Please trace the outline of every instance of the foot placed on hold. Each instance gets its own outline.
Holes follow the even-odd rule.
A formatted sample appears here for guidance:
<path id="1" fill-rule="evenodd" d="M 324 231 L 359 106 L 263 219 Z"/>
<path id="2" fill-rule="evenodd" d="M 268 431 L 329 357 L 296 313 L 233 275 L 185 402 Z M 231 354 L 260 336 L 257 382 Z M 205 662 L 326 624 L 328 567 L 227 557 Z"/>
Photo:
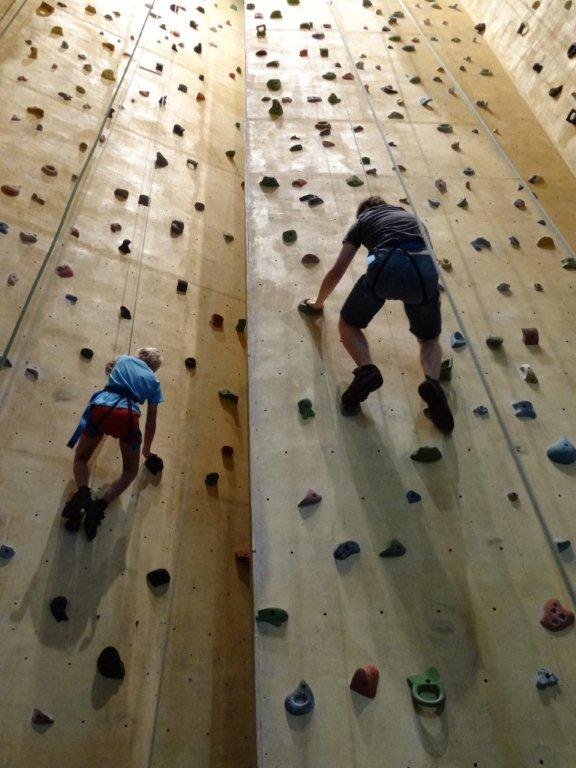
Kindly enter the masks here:
<path id="1" fill-rule="evenodd" d="M 303 314 L 314 316 L 319 316 L 323 314 L 323 308 L 314 307 L 314 303 L 307 299 L 299 303 L 298 310 Z"/>
<path id="2" fill-rule="evenodd" d="M 448 434 L 452 432 L 454 428 L 454 419 L 444 391 L 439 381 L 429 378 L 420 384 L 418 390 L 419 394 L 426 403 L 427 407 L 424 411 L 425 415 L 430 418 L 436 427 L 441 431 Z"/>
<path id="3" fill-rule="evenodd" d="M 76 491 L 66 503 L 62 511 L 61 516 L 66 519 L 65 526 L 66 530 L 73 532 L 77 532 L 81 525 L 84 510 L 91 500 L 90 491 L 89 487 L 83 486 Z"/>
<path id="4" fill-rule="evenodd" d="M 88 540 L 91 541 L 96 537 L 97 530 L 105 516 L 105 510 L 108 505 L 104 499 L 100 498 L 93 501 L 88 505 L 85 511 L 84 527 L 84 531 Z"/>
<path id="5" fill-rule="evenodd" d="M 370 393 L 380 388 L 383 383 L 383 378 L 378 368 L 374 364 L 369 364 L 360 367 L 354 370 L 354 379 L 341 398 L 341 410 L 344 415 L 354 415 L 360 411 L 360 403 L 364 401 Z"/>

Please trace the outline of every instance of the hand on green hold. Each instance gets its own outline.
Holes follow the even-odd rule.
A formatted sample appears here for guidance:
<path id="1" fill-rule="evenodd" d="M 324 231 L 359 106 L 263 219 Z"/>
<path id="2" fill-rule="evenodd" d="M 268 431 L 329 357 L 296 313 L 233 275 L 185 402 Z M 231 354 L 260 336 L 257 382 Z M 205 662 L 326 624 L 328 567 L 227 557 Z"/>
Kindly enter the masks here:
<path id="1" fill-rule="evenodd" d="M 288 614 L 284 609 L 270 607 L 272 608 L 259 609 L 256 619 L 259 622 L 272 624 L 274 626 L 279 627 L 288 620 Z"/>
<path id="2" fill-rule="evenodd" d="M 305 419 L 311 418 L 315 416 L 315 413 L 312 407 L 312 403 L 310 399 L 306 398 L 299 401 L 298 406 L 299 412 L 302 418 Z"/>
<path id="3" fill-rule="evenodd" d="M 298 308 L 299 312 L 306 315 L 315 316 L 319 316 L 323 314 L 323 307 L 317 307 L 314 302 L 310 301 L 309 299 L 305 299 L 299 303 Z"/>
<path id="4" fill-rule="evenodd" d="M 445 691 L 439 675 L 438 670 L 434 667 L 429 667 L 423 674 L 408 676 L 407 682 L 411 690 L 413 701 L 420 706 L 431 708 L 436 708 L 443 704 L 445 700 Z"/>
<path id="5" fill-rule="evenodd" d="M 442 459 L 442 452 L 436 447 L 425 446 L 419 448 L 411 454 L 411 459 L 418 462 L 425 463 L 430 463 Z"/>

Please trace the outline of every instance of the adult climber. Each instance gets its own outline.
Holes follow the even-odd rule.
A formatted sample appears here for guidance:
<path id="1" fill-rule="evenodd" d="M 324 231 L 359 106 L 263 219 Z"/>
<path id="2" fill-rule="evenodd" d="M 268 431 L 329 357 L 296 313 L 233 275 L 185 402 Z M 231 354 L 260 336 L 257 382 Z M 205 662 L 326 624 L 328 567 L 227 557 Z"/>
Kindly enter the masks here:
<path id="1" fill-rule="evenodd" d="M 417 338 L 420 348 L 420 361 L 425 378 L 417 389 L 427 406 L 425 413 L 443 433 L 450 433 L 454 427 L 454 420 L 444 391 L 439 381 L 442 357 L 442 352 L 439 340 L 441 329 L 441 311 L 437 271 L 416 217 L 401 207 L 389 205 L 379 196 L 372 196 L 362 201 L 358 207 L 355 222 L 346 233 L 337 261 L 324 277 L 315 301 L 305 300 L 299 305 L 300 312 L 310 315 L 322 315 L 325 302 L 341 280 L 361 244 L 367 248 L 367 271 L 356 283 L 341 309 L 339 327 L 342 342 L 356 364 L 353 381 L 341 397 L 342 414 L 354 415 L 361 411 L 360 403 L 383 384 L 382 374 L 371 358 L 368 342 L 363 332 L 388 299 L 402 300 L 409 322 L 410 330 Z"/>
<path id="2" fill-rule="evenodd" d="M 64 507 L 61 515 L 66 518 L 65 529 L 76 533 L 82 524 L 88 540 L 95 539 L 98 527 L 104 518 L 106 508 L 134 481 L 139 469 L 140 453 L 150 461 L 152 443 L 155 435 L 158 404 L 164 402 L 160 383 L 155 374 L 162 362 L 161 352 L 152 346 L 137 349 L 136 356 L 121 355 L 106 365 L 106 372 L 109 377 L 107 385 L 92 396 L 68 445 L 72 449 L 78 442 L 74 458 L 73 471 L 77 489 Z M 104 492 L 100 498 L 92 498 L 89 483 L 89 460 L 105 435 L 118 439 L 122 458 L 122 473 Z M 140 406 L 147 401 L 147 410 L 143 442 L 139 424 L 141 412 Z"/>

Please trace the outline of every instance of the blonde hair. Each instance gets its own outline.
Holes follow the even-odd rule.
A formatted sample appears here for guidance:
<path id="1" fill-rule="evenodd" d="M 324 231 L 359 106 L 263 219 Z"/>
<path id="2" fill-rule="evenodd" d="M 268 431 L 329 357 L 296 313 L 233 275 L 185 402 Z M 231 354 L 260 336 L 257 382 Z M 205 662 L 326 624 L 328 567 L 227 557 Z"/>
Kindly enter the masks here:
<path id="1" fill-rule="evenodd" d="M 159 349 L 152 347 L 144 347 L 138 349 L 136 353 L 137 357 L 148 365 L 154 372 L 158 370 L 162 364 L 163 358 Z"/>

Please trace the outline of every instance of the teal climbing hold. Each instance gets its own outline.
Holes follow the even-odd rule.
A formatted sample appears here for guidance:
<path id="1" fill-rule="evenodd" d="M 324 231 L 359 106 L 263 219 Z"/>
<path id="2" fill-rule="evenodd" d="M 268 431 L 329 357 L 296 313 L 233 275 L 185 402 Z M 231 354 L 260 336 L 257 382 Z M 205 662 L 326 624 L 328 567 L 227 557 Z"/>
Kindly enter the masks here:
<path id="1" fill-rule="evenodd" d="M 564 465 L 570 465 L 576 461 L 576 448 L 567 437 L 563 436 L 547 449 L 547 456 L 552 462 Z"/>
<path id="2" fill-rule="evenodd" d="M 486 238 L 482 237 L 477 237 L 470 243 L 475 250 L 480 251 L 484 249 L 491 249 L 491 243 Z"/>
<path id="3" fill-rule="evenodd" d="M 445 700 L 445 690 L 440 678 L 438 670 L 434 667 L 429 667 L 423 674 L 408 676 L 407 681 L 410 688 L 413 700 L 417 705 L 430 708 L 436 708 L 442 705 Z"/>
<path id="4" fill-rule="evenodd" d="M 314 417 L 315 413 L 312 407 L 312 401 L 306 397 L 305 399 L 301 399 L 298 403 L 298 409 L 300 414 L 302 418 L 306 420 L 306 419 Z"/>
<path id="5" fill-rule="evenodd" d="M 284 243 L 289 244 L 294 243 L 297 239 L 297 232 L 294 230 L 287 230 L 282 233 L 282 239 Z"/>
<path id="6" fill-rule="evenodd" d="M 268 623 L 274 626 L 279 627 L 288 620 L 289 616 L 287 612 L 280 608 L 271 607 L 267 608 L 259 609 L 256 619 L 259 622 L 264 623 Z"/>
<path id="7" fill-rule="evenodd" d="M 460 331 L 456 331 L 452 333 L 450 343 L 452 348 L 455 349 L 461 348 L 466 345 L 466 341 L 463 335 Z"/>
<path id="8" fill-rule="evenodd" d="M 424 446 L 419 448 L 411 454 L 411 459 L 417 462 L 424 463 L 431 463 L 442 459 L 442 453 L 436 446 Z"/>
<path id="9" fill-rule="evenodd" d="M 400 557 L 406 554 L 406 548 L 400 541 L 396 539 L 392 539 L 392 540 L 386 549 L 385 549 L 378 555 L 382 558 L 391 558 Z"/>

